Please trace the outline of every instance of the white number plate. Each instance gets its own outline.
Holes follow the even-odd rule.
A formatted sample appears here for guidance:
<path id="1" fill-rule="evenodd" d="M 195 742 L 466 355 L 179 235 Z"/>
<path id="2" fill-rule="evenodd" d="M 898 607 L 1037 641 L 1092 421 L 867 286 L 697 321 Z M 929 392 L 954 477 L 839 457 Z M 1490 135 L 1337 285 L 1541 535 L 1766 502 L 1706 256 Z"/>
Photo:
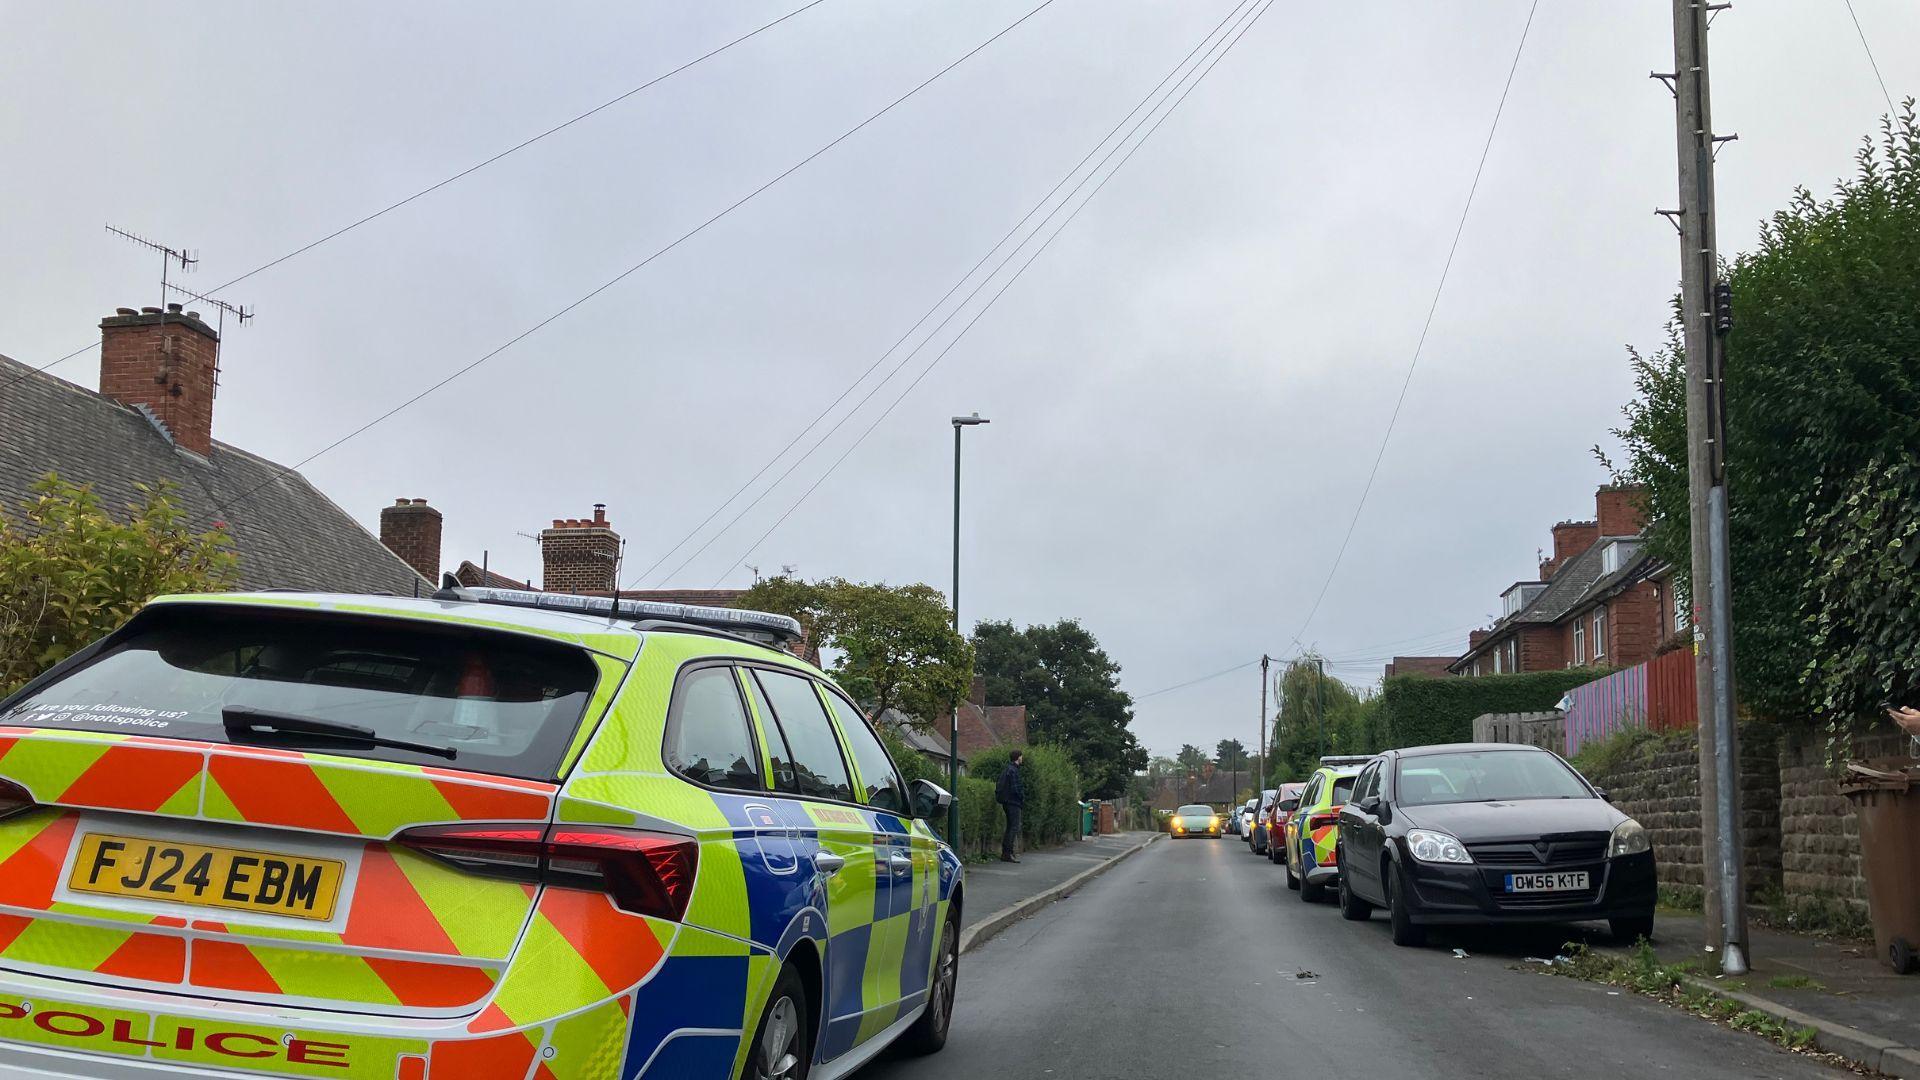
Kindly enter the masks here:
<path id="1" fill-rule="evenodd" d="M 1589 872 L 1560 872 L 1508 874 L 1506 878 L 1506 891 L 1513 893 L 1535 892 L 1579 891 L 1589 889 Z"/>

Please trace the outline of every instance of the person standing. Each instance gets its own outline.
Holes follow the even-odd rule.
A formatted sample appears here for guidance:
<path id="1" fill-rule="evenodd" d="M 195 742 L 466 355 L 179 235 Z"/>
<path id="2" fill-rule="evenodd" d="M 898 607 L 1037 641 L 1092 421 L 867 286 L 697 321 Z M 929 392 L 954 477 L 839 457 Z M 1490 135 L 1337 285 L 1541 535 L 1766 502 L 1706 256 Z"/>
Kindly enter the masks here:
<path id="1" fill-rule="evenodd" d="M 1015 844 L 1021 829 L 1024 800 L 1024 787 L 1021 770 L 1024 760 L 1024 752 L 1017 749 L 1012 752 L 1008 763 L 1002 771 L 996 786 L 996 799 L 1005 814 L 1006 826 L 1002 843 L 1001 860 L 1005 862 L 1020 862 L 1015 855 Z"/>

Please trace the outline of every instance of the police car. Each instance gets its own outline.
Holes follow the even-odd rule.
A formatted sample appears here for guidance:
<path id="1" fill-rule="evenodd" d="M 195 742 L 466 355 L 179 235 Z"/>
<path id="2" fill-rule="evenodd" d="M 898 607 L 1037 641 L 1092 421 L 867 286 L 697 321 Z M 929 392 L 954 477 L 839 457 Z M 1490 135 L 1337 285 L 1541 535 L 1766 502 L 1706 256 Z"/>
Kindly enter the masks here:
<path id="1" fill-rule="evenodd" d="M 785 652 L 802 628 L 781 615 L 452 586 L 427 599 L 288 593 L 169 596 L 0 703 L 0 1075 L 132 1078 L 319 1076 L 413 1080 L 842 1077 L 897 1040 L 925 1053 L 945 1043 L 955 988 L 963 888 L 960 860 L 927 829 L 951 797 L 925 780 L 906 786 L 856 705 L 815 668 Z"/>

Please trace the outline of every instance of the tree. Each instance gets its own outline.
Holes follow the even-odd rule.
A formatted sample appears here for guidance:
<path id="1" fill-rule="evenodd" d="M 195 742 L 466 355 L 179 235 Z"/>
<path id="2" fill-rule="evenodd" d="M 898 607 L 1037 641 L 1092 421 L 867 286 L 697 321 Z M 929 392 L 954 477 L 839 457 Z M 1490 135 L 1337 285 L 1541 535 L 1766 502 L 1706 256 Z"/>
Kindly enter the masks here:
<path id="1" fill-rule="evenodd" d="M 1184 772 L 1197 775 L 1203 772 L 1208 764 L 1208 759 L 1202 751 L 1189 744 L 1183 744 L 1176 756 L 1176 760 L 1180 765 Z"/>
<path id="2" fill-rule="evenodd" d="M 162 594 L 216 590 L 232 585 L 238 564 L 222 524 L 204 533 L 189 529 L 185 514 L 170 498 L 167 485 L 137 486 L 145 501 L 127 508 L 124 522 L 106 512 L 89 486 L 72 484 L 51 473 L 33 485 L 33 495 L 21 504 L 21 522 L 11 522 L 0 512 L 0 695 L 12 692 L 35 675 L 121 625 L 152 597 Z"/>
<path id="3" fill-rule="evenodd" d="M 1291 662 L 1278 679 L 1278 705 L 1271 742 L 1272 756 L 1268 786 L 1304 780 L 1318 764 L 1320 755 L 1373 753 L 1385 748 L 1385 739 L 1378 723 L 1379 696 L 1361 693 L 1337 678 L 1324 678 L 1311 658 Z M 1321 745 L 1324 720 L 1324 752 Z"/>
<path id="4" fill-rule="evenodd" d="M 1090 797 L 1109 798 L 1122 794 L 1132 773 L 1146 765 L 1148 757 L 1130 729 L 1132 698 L 1118 687 L 1119 668 L 1100 647 L 1093 635 L 1072 619 L 1018 630 L 1009 622 L 982 622 L 976 626 L 973 639 L 978 669 L 985 678 L 988 701 L 1027 706 L 1029 740 L 1059 745 L 1071 755 Z"/>
<path id="5" fill-rule="evenodd" d="M 1244 771 L 1249 765 L 1249 755 L 1244 745 L 1237 739 L 1222 739 L 1217 743 L 1214 760 L 1217 768 L 1223 771 Z"/>
<path id="6" fill-rule="evenodd" d="M 1920 448 L 1920 130 L 1909 99 L 1898 118 L 1887 118 L 1879 145 L 1863 144 L 1854 176 L 1821 202 L 1803 188 L 1761 228 L 1757 247 L 1735 259 L 1726 275 L 1734 298 L 1734 328 L 1726 339 L 1726 444 L 1735 657 L 1741 700 L 1761 714 L 1783 721 L 1837 711 L 1857 716 L 1888 694 L 1911 690 L 1914 670 L 1849 660 L 1838 684 L 1824 677 L 1824 656 L 1810 654 L 1809 633 L 1818 649 L 1873 648 L 1912 632 L 1909 611 L 1900 604 L 1847 602 L 1844 616 L 1834 616 L 1832 554 L 1848 550 L 1849 571 L 1863 579 L 1909 582 L 1914 571 L 1889 532 L 1885 547 L 1858 546 L 1843 537 L 1856 526 L 1872 534 L 1880 525 L 1859 519 L 1870 512 L 1912 519 L 1920 510 L 1910 502 L 1890 508 L 1872 497 L 1890 462 L 1911 460 Z M 1627 452 L 1620 478 L 1647 486 L 1651 550 L 1677 567 L 1683 580 L 1690 565 L 1683 350 L 1670 323 L 1667 345 L 1651 356 L 1631 355 L 1637 389 L 1618 434 Z"/>
<path id="7" fill-rule="evenodd" d="M 945 595 L 926 584 L 896 586 L 849 582 L 838 577 L 811 583 L 784 576 L 760 581 L 741 598 L 740 606 L 790 615 L 800 621 L 815 645 L 839 654 L 831 671 L 837 681 L 873 715 L 895 708 L 917 723 L 929 724 L 965 694 L 973 675 L 972 647 L 952 628 Z"/>

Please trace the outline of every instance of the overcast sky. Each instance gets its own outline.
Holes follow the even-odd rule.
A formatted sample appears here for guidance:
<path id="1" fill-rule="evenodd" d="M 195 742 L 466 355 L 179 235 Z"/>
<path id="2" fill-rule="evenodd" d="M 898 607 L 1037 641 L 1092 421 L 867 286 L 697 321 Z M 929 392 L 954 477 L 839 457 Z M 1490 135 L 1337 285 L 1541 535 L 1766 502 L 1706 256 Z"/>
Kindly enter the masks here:
<path id="1" fill-rule="evenodd" d="M 830 478 L 757 548 L 752 546 L 997 289 L 992 285 L 820 450 L 668 583 L 748 585 L 746 566 L 948 586 L 952 414 L 979 411 L 994 422 L 967 435 L 964 618 L 1085 622 L 1142 695 L 1272 653 L 1288 656 L 1344 535 L 1422 326 L 1529 5 L 1525 0 L 1276 5 L 1046 252 Z M 313 461 L 304 472 L 370 528 L 394 496 L 425 497 L 446 514 L 446 563 L 488 552 L 496 570 L 538 576 L 537 529 L 603 502 L 629 544 L 628 576 L 655 562 L 872 364 L 1232 7 L 1230 0 L 1056 0 L 985 51 L 696 237 L 398 416 Z M 110 223 L 201 254 L 190 288 L 214 287 L 802 5 L 801 1 L 616 4 L 4 4 L 10 51 L 0 71 L 0 352 L 37 366 L 88 344 L 101 315 L 158 301 L 157 259 L 102 230 Z M 1651 211 L 1675 203 L 1673 106 L 1649 72 L 1673 65 L 1668 3 L 1543 0 L 1449 282 L 1377 482 L 1323 605 L 1301 636 L 1358 686 L 1376 681 L 1385 654 L 1457 652 L 1564 518 L 1589 516 L 1603 472 L 1592 456 L 1631 391 L 1625 346 L 1656 347 L 1679 266 L 1674 231 Z M 259 318 L 227 336 L 215 436 L 293 464 L 544 319 L 787 168 L 1031 9 L 1040 0 L 830 0 L 536 145 L 229 290 Z M 1714 120 L 1741 138 L 1720 155 L 1721 250 L 1736 253 L 1797 183 L 1827 191 L 1887 109 L 1843 0 L 1741 0 L 1712 34 Z M 1136 731 L 1155 752 L 1257 735 L 1259 675 L 1247 669 L 1139 703 Z M 1853 0 L 1894 97 L 1920 90 L 1920 4 Z M 94 387 L 98 356 L 90 351 L 54 370 Z"/>

